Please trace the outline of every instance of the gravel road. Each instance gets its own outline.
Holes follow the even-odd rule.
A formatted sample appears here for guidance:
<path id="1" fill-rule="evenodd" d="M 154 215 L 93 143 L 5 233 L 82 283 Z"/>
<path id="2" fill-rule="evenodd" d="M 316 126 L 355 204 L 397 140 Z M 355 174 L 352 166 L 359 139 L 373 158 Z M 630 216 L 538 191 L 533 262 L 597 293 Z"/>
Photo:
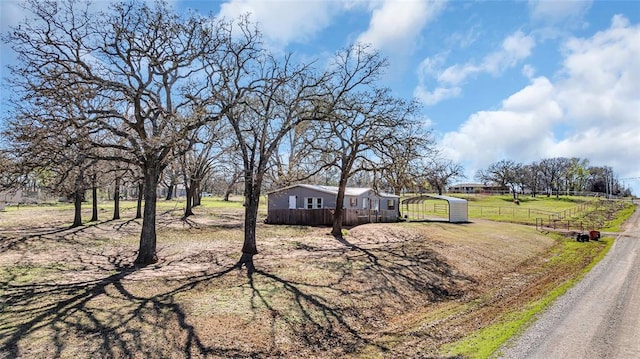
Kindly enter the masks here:
<path id="1" fill-rule="evenodd" d="M 500 351 L 502 358 L 640 358 L 640 210 L 638 206 L 633 216 L 625 225 L 625 229 L 616 239 L 611 249 L 604 259 L 599 263 L 576 285 L 539 316 L 538 320 L 529 327 L 520 337 L 512 339 Z"/>

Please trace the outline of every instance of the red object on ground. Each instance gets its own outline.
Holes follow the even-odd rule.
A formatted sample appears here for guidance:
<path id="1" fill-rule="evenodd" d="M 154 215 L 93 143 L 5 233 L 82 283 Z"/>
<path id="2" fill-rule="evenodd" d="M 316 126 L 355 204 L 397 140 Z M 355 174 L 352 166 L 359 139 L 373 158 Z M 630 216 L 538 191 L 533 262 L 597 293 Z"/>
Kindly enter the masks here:
<path id="1" fill-rule="evenodd" d="M 590 241 L 591 240 L 599 240 L 600 238 L 600 232 L 595 230 L 593 230 L 589 232 Z"/>

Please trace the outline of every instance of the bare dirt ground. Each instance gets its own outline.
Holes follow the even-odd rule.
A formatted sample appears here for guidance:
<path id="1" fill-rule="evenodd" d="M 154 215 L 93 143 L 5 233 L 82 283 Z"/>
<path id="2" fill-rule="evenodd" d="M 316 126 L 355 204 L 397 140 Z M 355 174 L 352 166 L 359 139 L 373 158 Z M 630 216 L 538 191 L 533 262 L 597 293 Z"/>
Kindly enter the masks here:
<path id="1" fill-rule="evenodd" d="M 312 357 L 439 357 L 441 347 L 489 324 L 579 272 L 605 245 L 600 241 L 578 248 L 579 262 L 558 266 L 550 265 L 562 240 L 546 236 L 529 227 L 480 221 L 463 225 L 436 223 L 371 224 L 351 228 L 344 243 L 335 240 L 326 228 L 258 225 L 259 255 L 254 259 L 258 271 L 252 276 L 233 268 L 240 255 L 242 236 L 241 210 L 200 209 L 187 221 L 180 220 L 180 209 L 163 212 L 158 219 L 158 263 L 144 268 L 132 268 L 140 227 L 139 220 L 104 221 L 74 229 L 65 228 L 71 213 L 37 208 L 0 213 L 0 358 L 55 358 Z"/>
<path id="2" fill-rule="evenodd" d="M 557 301 L 521 337 L 505 346 L 503 358 L 640 358 L 640 211 L 636 210 L 633 217 L 626 223 L 624 232 L 620 234 L 606 257 L 578 284 Z"/>

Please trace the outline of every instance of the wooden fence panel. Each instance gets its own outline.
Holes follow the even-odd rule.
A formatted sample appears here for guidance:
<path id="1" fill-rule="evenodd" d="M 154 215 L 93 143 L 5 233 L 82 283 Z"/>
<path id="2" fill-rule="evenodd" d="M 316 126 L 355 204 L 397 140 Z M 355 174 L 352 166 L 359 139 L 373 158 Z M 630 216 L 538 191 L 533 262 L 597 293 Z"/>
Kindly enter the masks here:
<path id="1" fill-rule="evenodd" d="M 307 225 L 332 225 L 334 209 L 322 208 L 324 209 L 270 209 L 265 223 L 274 224 Z M 376 211 L 364 209 L 343 209 L 343 225 L 348 226 L 353 226 L 367 223 L 384 222 L 395 222 L 399 219 L 397 212 L 392 210 L 386 210 Z"/>

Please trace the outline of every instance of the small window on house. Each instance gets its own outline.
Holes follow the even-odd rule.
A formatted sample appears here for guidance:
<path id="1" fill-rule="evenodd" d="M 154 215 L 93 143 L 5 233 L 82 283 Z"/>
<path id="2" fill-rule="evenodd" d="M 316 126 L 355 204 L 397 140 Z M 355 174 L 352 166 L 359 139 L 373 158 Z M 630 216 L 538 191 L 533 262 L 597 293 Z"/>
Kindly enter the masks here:
<path id="1" fill-rule="evenodd" d="M 394 210 L 395 208 L 395 200 L 393 199 L 389 199 L 388 202 L 388 209 L 390 210 Z"/>
<path id="2" fill-rule="evenodd" d="M 370 199 L 365 198 L 364 200 L 363 198 L 362 205 L 362 209 L 367 209 L 367 204 L 369 200 L 370 202 Z"/>
<path id="3" fill-rule="evenodd" d="M 309 197 L 305 198 L 305 208 L 308 209 L 316 209 L 323 208 L 323 199 L 320 197 Z"/>
<path id="4" fill-rule="evenodd" d="M 350 206 L 352 207 L 356 207 L 357 205 L 357 203 L 358 199 L 356 198 L 350 198 Z"/>

